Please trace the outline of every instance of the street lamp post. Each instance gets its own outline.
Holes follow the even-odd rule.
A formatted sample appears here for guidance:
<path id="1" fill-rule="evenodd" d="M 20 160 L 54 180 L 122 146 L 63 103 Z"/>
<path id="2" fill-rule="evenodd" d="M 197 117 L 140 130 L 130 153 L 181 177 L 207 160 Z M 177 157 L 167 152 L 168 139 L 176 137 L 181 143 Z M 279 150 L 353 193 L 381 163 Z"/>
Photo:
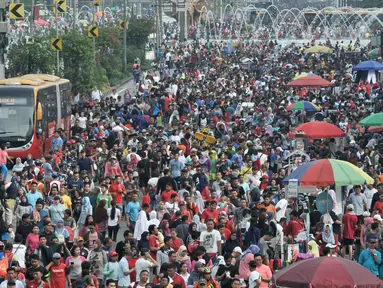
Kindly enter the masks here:
<path id="1" fill-rule="evenodd" d="M 127 4 L 127 0 L 124 0 L 124 4 L 123 11 L 124 15 L 123 20 L 124 21 L 123 24 L 124 27 L 123 32 L 123 39 L 124 43 L 123 47 L 124 57 L 124 66 L 123 64 L 124 74 L 127 70 L 127 28 L 126 30 L 127 13 L 126 8 Z"/>

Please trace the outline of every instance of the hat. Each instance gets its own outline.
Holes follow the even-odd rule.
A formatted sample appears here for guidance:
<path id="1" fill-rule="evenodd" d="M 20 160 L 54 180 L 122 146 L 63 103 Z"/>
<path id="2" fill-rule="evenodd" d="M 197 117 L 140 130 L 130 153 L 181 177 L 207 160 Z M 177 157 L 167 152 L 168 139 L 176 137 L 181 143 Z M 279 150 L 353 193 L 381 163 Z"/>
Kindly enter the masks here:
<path id="1" fill-rule="evenodd" d="M 62 258 L 60 254 L 58 253 L 54 253 L 52 257 L 54 259 L 61 259 Z"/>
<path id="2" fill-rule="evenodd" d="M 197 261 L 203 264 L 206 265 L 206 261 L 203 259 L 200 259 Z"/>
<path id="3" fill-rule="evenodd" d="M 118 253 L 115 251 L 111 251 L 109 254 L 110 257 L 118 256 Z"/>
<path id="4" fill-rule="evenodd" d="M 207 284 L 207 280 L 205 278 L 201 278 L 198 282 L 198 284 Z"/>
<path id="5" fill-rule="evenodd" d="M 354 210 L 354 205 L 352 204 L 348 204 L 347 206 L 347 210 Z"/>
<path id="6" fill-rule="evenodd" d="M 328 243 L 327 245 L 326 243 L 326 247 L 331 249 L 335 249 L 336 247 L 336 245 L 331 243 Z"/>
<path id="7" fill-rule="evenodd" d="M 283 152 L 283 149 L 281 147 L 277 147 L 276 150 L 277 151 Z"/>
<path id="8" fill-rule="evenodd" d="M 84 238 L 80 236 L 77 238 L 77 242 L 80 241 L 84 241 Z"/>
<path id="9" fill-rule="evenodd" d="M 373 219 L 376 220 L 381 221 L 379 222 L 383 221 L 382 217 L 378 214 L 374 216 Z"/>
<path id="10" fill-rule="evenodd" d="M 211 269 L 207 267 L 206 267 L 203 272 L 205 274 L 211 274 Z"/>
<path id="11" fill-rule="evenodd" d="M 238 246 L 234 248 L 233 251 L 234 252 L 236 252 L 242 254 L 242 249 Z"/>
<path id="12" fill-rule="evenodd" d="M 371 212 L 365 211 L 363 213 L 363 217 L 370 217 L 371 214 L 369 213 Z"/>

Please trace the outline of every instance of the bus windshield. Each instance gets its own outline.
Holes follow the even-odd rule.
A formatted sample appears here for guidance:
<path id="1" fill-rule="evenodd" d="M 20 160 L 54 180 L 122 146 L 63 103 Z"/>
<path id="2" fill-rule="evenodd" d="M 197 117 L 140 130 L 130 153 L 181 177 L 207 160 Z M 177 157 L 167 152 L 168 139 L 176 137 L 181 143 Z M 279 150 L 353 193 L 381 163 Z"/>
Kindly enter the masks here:
<path id="1" fill-rule="evenodd" d="M 25 142 L 29 141 L 32 137 L 33 133 L 33 118 L 34 110 L 32 104 L 33 100 L 32 96 L 30 101 L 27 97 L 8 97 L 0 96 L 0 139 L 3 141 L 21 142 Z"/>

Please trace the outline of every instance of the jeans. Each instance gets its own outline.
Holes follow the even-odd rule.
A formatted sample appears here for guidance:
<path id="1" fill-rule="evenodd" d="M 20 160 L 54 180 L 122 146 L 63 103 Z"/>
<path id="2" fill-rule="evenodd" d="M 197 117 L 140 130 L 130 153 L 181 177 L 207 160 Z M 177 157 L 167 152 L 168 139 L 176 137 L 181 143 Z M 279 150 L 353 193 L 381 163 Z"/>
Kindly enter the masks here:
<path id="1" fill-rule="evenodd" d="M 7 164 L 2 164 L 1 167 L 2 174 L 4 179 L 7 179 L 8 169 L 6 165 Z"/>
<path id="2" fill-rule="evenodd" d="M 113 240 L 115 242 L 116 242 L 118 230 L 119 230 L 119 225 L 115 225 L 117 226 L 108 226 L 108 234 L 109 238 Z"/>

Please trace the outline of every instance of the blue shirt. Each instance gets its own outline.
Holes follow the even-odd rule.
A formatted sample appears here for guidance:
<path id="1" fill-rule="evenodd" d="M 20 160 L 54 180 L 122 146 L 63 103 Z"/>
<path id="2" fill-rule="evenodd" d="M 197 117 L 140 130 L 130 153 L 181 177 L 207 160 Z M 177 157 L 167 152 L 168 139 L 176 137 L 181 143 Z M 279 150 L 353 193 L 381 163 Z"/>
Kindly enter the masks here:
<path id="1" fill-rule="evenodd" d="M 181 175 L 181 171 L 184 167 L 184 164 L 178 160 L 173 159 L 173 160 L 170 161 L 169 164 L 171 171 L 172 176 L 173 178 L 180 177 Z"/>
<path id="2" fill-rule="evenodd" d="M 140 210 L 140 206 L 139 202 L 129 202 L 126 208 L 126 212 L 128 213 L 130 221 L 135 222 L 137 221 L 137 218 Z"/>
<path id="3" fill-rule="evenodd" d="M 53 138 L 52 141 L 52 150 L 56 150 L 54 149 L 58 148 L 62 149 L 63 145 L 63 141 L 61 137 L 57 137 L 59 138 Z"/>
<path id="4" fill-rule="evenodd" d="M 47 216 L 49 216 L 49 212 L 45 209 L 43 209 L 39 211 L 40 217 L 40 221 L 37 221 L 36 223 L 39 228 L 40 233 L 43 233 L 44 231 L 44 218 Z"/>
<path id="5" fill-rule="evenodd" d="M 379 251 L 375 250 L 375 254 L 377 255 L 378 261 L 375 261 L 374 257 L 369 250 L 370 249 L 364 249 L 360 254 L 358 262 L 367 269 L 377 276 L 379 275 L 379 265 L 381 262 L 381 254 Z"/>
<path id="6" fill-rule="evenodd" d="M 27 193 L 26 196 L 28 200 L 28 203 L 32 205 L 32 206 L 34 209 L 36 205 L 36 201 L 40 198 L 43 199 L 43 197 L 41 193 L 37 191 L 34 193 L 30 193 L 32 192 Z"/>

